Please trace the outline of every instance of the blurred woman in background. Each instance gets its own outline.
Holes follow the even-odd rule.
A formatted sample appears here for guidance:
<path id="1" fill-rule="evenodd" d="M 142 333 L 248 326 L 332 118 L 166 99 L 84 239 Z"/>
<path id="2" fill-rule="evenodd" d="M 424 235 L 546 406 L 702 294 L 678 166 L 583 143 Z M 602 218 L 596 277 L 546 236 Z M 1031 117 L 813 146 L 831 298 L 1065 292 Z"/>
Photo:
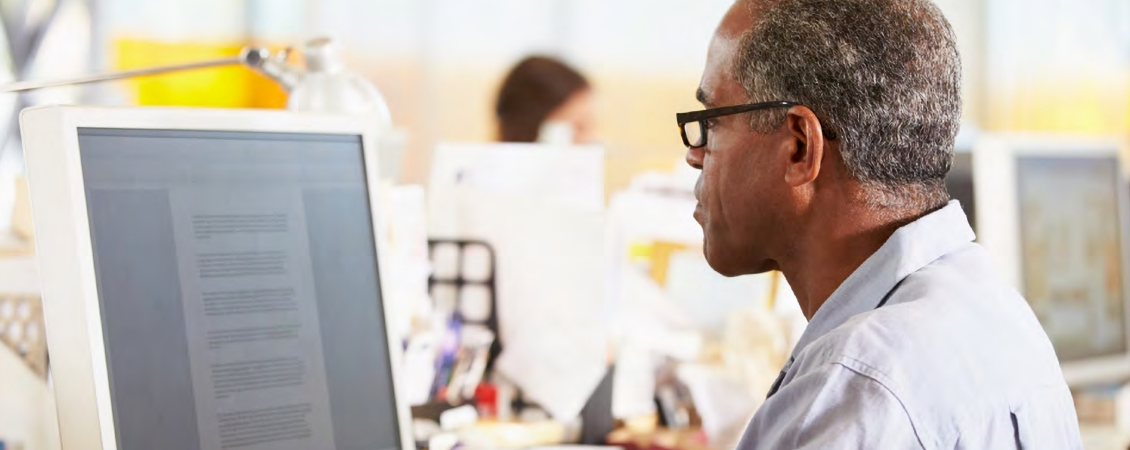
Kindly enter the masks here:
<path id="1" fill-rule="evenodd" d="M 571 142 L 577 144 L 592 143 L 594 139 L 595 105 L 591 86 L 583 75 L 561 61 L 549 57 L 533 56 L 520 61 L 509 73 L 503 81 L 496 104 L 496 115 L 499 127 L 499 140 L 503 142 L 546 142 L 548 137 L 544 133 L 557 133 L 567 130 L 571 131 Z"/>

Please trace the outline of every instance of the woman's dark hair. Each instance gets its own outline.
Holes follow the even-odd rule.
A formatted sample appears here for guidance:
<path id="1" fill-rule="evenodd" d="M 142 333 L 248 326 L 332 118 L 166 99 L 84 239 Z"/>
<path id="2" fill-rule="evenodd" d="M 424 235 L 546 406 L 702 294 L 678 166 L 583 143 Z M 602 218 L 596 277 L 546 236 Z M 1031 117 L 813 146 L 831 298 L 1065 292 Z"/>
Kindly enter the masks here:
<path id="1" fill-rule="evenodd" d="M 502 84 L 496 104 L 496 113 L 499 123 L 499 139 L 504 142 L 533 142 L 537 140 L 541 125 L 550 113 L 563 105 L 573 95 L 590 87 L 589 82 L 579 72 L 560 61 L 547 57 L 534 56 L 526 58 L 517 64 L 508 74 Z"/>

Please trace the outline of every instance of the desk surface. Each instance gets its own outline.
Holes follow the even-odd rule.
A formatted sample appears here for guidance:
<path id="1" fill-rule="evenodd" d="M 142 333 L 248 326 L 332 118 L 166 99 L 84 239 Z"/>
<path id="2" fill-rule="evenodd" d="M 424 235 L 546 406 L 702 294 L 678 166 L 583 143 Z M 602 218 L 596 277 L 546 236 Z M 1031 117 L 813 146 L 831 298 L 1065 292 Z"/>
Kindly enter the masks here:
<path id="1" fill-rule="evenodd" d="M 1130 449 L 1130 433 L 1119 430 L 1112 425 L 1091 425 L 1083 424 L 1080 428 L 1083 440 L 1083 448 L 1086 450 L 1125 450 Z"/>

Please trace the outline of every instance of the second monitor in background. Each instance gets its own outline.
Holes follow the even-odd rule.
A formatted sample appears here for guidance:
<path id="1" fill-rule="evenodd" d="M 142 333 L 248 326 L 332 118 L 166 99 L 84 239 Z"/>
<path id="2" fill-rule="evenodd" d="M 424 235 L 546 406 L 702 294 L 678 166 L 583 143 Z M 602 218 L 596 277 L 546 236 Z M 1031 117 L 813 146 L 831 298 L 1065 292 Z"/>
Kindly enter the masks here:
<path id="1" fill-rule="evenodd" d="M 1130 334 L 1128 330 L 1128 283 L 1127 268 L 1128 194 L 1119 156 L 1121 147 L 1119 142 L 1059 137 L 988 137 L 978 142 L 974 155 L 974 164 L 979 242 L 989 251 L 1002 275 L 1024 295 L 1051 339 L 1069 384 L 1122 380 L 1130 375 Z"/>
<path id="2" fill-rule="evenodd" d="M 976 210 L 972 149 L 958 149 L 955 153 L 952 167 L 945 180 L 946 187 L 951 199 L 959 201 L 962 208 L 966 215 L 970 225 L 976 231 Z"/>

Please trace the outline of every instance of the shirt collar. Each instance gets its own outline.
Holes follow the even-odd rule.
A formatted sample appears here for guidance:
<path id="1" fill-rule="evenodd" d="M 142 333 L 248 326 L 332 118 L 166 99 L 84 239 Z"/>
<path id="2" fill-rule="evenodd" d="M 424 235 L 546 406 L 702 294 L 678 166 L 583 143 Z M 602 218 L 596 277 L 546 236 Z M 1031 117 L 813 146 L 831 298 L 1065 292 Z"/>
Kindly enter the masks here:
<path id="1" fill-rule="evenodd" d="M 884 296 L 906 277 L 945 255 L 954 251 L 974 240 L 975 236 L 959 203 L 955 200 L 944 207 L 898 229 L 888 240 L 843 282 L 813 316 L 793 351 L 792 356 L 796 357 L 807 345 L 839 326 L 855 315 L 875 309 Z"/>

